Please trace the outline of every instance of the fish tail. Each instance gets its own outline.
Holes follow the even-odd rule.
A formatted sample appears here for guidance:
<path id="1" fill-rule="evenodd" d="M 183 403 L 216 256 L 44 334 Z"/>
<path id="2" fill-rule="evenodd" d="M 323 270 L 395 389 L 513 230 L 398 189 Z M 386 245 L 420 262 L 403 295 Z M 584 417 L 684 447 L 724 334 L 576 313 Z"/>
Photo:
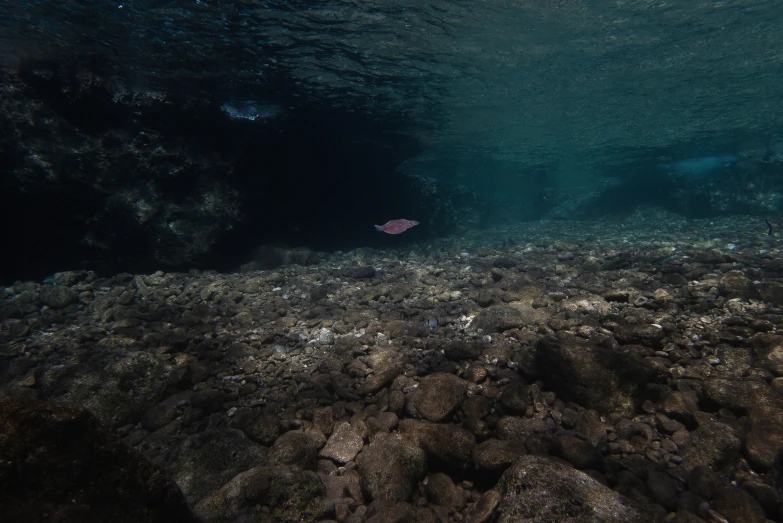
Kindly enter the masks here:
<path id="1" fill-rule="evenodd" d="M 770 236 L 772 236 L 774 231 L 774 227 L 770 222 L 769 220 L 765 220 L 765 222 L 767 225 L 769 229 L 768 234 Z"/>
<path id="2" fill-rule="evenodd" d="M 381 231 L 383 230 L 383 226 L 375 225 L 373 226 L 377 229 L 375 230 Z"/>

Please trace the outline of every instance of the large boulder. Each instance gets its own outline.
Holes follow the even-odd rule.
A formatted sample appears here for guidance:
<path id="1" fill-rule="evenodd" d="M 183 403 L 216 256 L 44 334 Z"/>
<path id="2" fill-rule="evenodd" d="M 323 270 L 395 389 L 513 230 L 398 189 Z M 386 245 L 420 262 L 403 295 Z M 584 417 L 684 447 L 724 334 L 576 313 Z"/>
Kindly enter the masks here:
<path id="1" fill-rule="evenodd" d="M 499 523 L 542 523 L 556 521 L 560 523 L 633 523 L 644 521 L 654 521 L 656 517 L 644 507 L 624 497 L 582 472 L 561 461 L 552 458 L 530 455 L 520 457 L 502 476 L 497 487 L 501 495 L 497 510 Z"/>
<path id="2" fill-rule="evenodd" d="M 184 497 L 175 483 L 162 469 L 148 461 L 136 451 L 122 443 L 118 437 L 101 426 L 98 420 L 86 410 L 67 407 L 43 401 L 27 399 L 0 399 L 0 449 L 2 456 L 0 463 L 0 521 L 61 521 L 66 522 L 89 521 L 109 521 L 119 523 L 157 522 L 162 521 L 195 522 Z"/>

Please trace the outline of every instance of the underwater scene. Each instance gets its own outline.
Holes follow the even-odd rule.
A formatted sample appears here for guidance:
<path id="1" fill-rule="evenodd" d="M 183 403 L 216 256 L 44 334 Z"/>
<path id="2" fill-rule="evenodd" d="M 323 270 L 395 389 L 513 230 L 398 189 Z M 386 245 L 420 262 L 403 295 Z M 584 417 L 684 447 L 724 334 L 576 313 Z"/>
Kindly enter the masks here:
<path id="1" fill-rule="evenodd" d="M 783 523 L 783 1 L 749 0 L 4 0 L 0 4 L 0 189 L 3 235 L 0 251 L 0 522 L 389 523 Z"/>

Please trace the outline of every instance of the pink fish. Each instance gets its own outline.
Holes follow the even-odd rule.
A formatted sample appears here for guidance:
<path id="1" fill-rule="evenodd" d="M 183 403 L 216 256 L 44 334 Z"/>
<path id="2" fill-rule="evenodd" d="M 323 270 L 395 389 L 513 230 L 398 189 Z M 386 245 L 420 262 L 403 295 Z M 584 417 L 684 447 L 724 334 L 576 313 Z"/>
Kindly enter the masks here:
<path id="1" fill-rule="evenodd" d="M 419 222 L 414 220 L 400 219 L 388 221 L 388 222 L 381 226 L 375 224 L 375 228 L 380 231 L 390 234 L 397 234 L 401 233 L 414 226 L 419 224 Z"/>

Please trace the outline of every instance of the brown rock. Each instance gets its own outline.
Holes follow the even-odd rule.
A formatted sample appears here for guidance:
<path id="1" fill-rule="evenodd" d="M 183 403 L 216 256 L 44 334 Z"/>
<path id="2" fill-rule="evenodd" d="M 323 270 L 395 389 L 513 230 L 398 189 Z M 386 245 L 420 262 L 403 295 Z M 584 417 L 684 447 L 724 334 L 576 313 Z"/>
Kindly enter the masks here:
<path id="1" fill-rule="evenodd" d="M 524 447 L 517 445 L 513 445 L 508 442 L 495 439 L 489 439 L 480 443 L 474 448 L 472 456 L 473 462 L 475 467 L 480 470 L 496 470 L 501 469 L 511 464 L 522 456 L 526 454 Z"/>
<path id="2" fill-rule="evenodd" d="M 627 499 L 585 474 L 558 460 L 546 457 L 528 455 L 522 457 L 503 474 L 497 485 L 502 494 L 498 509 L 498 523 L 514 523 L 522 521 L 533 523 L 543 523 L 552 521 L 576 523 L 626 523 L 640 521 L 655 521 L 655 516 L 633 501 Z"/>
<path id="3" fill-rule="evenodd" d="M 326 491 L 322 482 L 314 472 L 283 466 L 259 466 L 238 474 L 222 487 L 205 498 L 194 508 L 194 512 L 204 520 L 217 523 L 226 523 L 238 521 L 277 521 L 284 522 L 315 521 L 320 519 L 321 510 L 320 497 Z"/>
<path id="4" fill-rule="evenodd" d="M 417 444 L 431 457 L 457 467 L 463 467 L 467 465 L 476 442 L 475 437 L 467 430 L 457 426 L 445 424 L 438 424 L 410 419 L 404 419 L 399 422 L 399 432 L 409 438 Z"/>
<path id="5" fill-rule="evenodd" d="M 425 490 L 426 496 L 429 501 L 446 509 L 450 514 L 460 510 L 465 506 L 466 500 L 466 493 L 461 489 L 455 486 L 451 478 L 447 475 L 443 473 L 435 473 L 428 478 Z"/>
<path id="6" fill-rule="evenodd" d="M 749 425 L 745 437 L 745 452 L 751 464 L 761 470 L 768 471 L 775 467 L 777 461 L 783 453 L 783 409 L 771 407 L 754 407 L 748 413 Z"/>
<path id="7" fill-rule="evenodd" d="M 727 519 L 731 523 L 764 523 L 766 519 L 764 510 L 752 496 L 743 490 L 731 487 L 727 487 L 722 489 L 718 492 L 713 505 L 714 509 Z"/>
<path id="8" fill-rule="evenodd" d="M 763 406 L 783 408 L 783 395 L 773 392 L 764 381 L 757 379 L 738 379 L 710 378 L 703 382 L 703 392 L 706 399 L 722 407 L 738 413 L 742 413 L 752 407 Z"/>
<path id="9" fill-rule="evenodd" d="M 698 399 L 696 393 L 690 389 L 683 391 L 673 391 L 663 401 L 660 408 L 664 413 L 674 419 L 678 420 L 687 425 L 692 425 L 694 422 L 694 416 L 698 410 Z"/>
<path id="10" fill-rule="evenodd" d="M 317 462 L 318 452 L 325 442 L 325 438 L 321 433 L 314 431 L 290 431 L 280 436 L 274 443 L 269 454 L 269 465 L 288 465 L 308 470 L 315 470 Z"/>
<path id="11" fill-rule="evenodd" d="M 492 520 L 502 497 L 501 493 L 495 488 L 484 493 L 479 499 L 473 507 L 472 513 L 470 518 L 469 523 L 487 523 Z"/>
<path id="12" fill-rule="evenodd" d="M 422 379 L 417 389 L 412 394 L 407 404 L 408 412 L 414 417 L 422 417 L 436 422 L 445 420 L 460 404 L 464 398 L 468 382 L 450 373 L 435 373 L 427 376 Z"/>
<path id="13" fill-rule="evenodd" d="M 414 443 L 408 439 L 396 434 L 392 434 L 385 437 L 379 437 L 368 446 L 357 459 L 361 476 L 362 489 L 370 499 L 394 502 L 407 500 L 411 495 L 416 484 L 425 475 L 427 464 L 426 453 Z"/>
<path id="14" fill-rule="evenodd" d="M 334 427 L 334 431 L 324 447 L 320 453 L 320 457 L 331 459 L 339 464 L 344 464 L 354 459 L 356 455 L 362 448 L 364 443 L 362 438 L 354 429 L 349 422 L 341 422 Z"/>
<path id="15" fill-rule="evenodd" d="M 683 460 L 680 466 L 685 470 L 690 470 L 698 465 L 706 465 L 715 470 L 720 470 L 733 464 L 740 454 L 741 442 L 735 430 L 728 425 L 718 422 L 709 422 L 701 426 L 691 434 L 690 442 L 680 451 Z"/>

